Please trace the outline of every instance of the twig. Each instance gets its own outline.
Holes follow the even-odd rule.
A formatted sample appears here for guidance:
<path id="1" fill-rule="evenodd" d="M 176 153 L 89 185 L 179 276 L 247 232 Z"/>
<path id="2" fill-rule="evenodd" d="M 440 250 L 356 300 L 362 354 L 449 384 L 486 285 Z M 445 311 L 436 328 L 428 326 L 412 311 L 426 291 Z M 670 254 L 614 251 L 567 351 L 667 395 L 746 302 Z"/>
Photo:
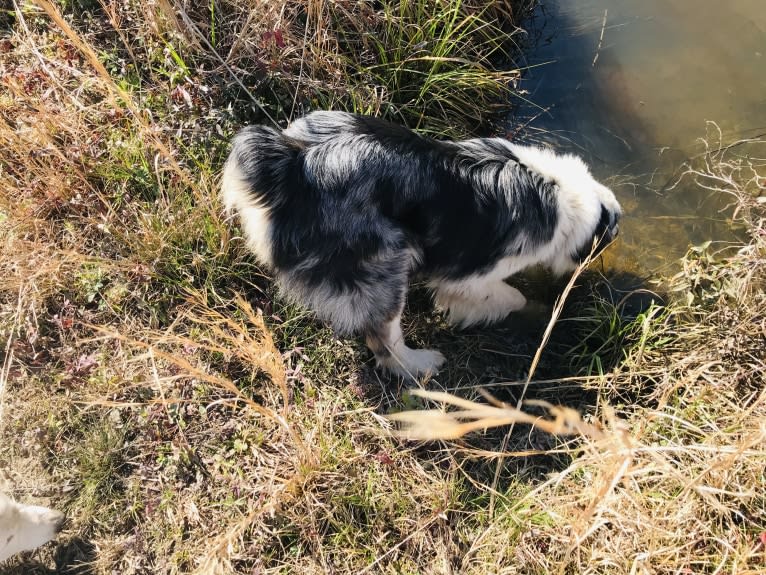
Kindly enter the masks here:
<path id="1" fill-rule="evenodd" d="M 18 323 L 22 310 L 22 286 L 20 286 L 17 301 L 17 310 L 10 328 L 5 350 L 5 355 L 2 366 L 0 366 L 0 425 L 2 424 L 4 411 L 4 404 L 5 392 L 9 375 L 13 361 L 13 347 L 14 335 L 18 328 Z"/>
<path id="2" fill-rule="evenodd" d="M 237 84 L 248 96 L 251 100 L 260 110 L 264 115 L 275 127 L 279 128 L 279 124 L 268 112 L 265 108 L 239 78 L 234 71 L 208 40 L 207 38 L 199 29 L 184 10 L 179 8 L 179 12 L 184 23 L 204 44 L 206 48 L 210 51 L 229 73 Z"/>
<path id="3" fill-rule="evenodd" d="M 532 361 L 526 380 L 517 403 L 517 410 L 520 410 L 522 404 L 529 386 L 531 382 L 543 351 L 547 344 L 553 329 L 560 315 L 568 295 L 574 286 L 575 282 L 582 272 L 591 262 L 591 258 L 596 246 L 595 240 L 590 254 L 585 259 L 575 270 L 572 275 L 563 292 L 557 300 L 539 346 Z M 503 461 L 500 457 L 497 462 L 492 485 L 489 509 L 490 517 L 494 516 L 495 498 L 496 489 L 499 481 L 500 473 Z M 510 427 L 503 440 L 501 450 L 506 452 L 510 438 L 515 426 L 515 421 L 510 424 Z"/>
<path id="4" fill-rule="evenodd" d="M 599 41 L 594 58 L 592 62 L 592 67 L 594 67 L 598 59 L 603 40 L 606 22 L 607 20 L 607 9 L 605 9 L 602 24 Z"/>

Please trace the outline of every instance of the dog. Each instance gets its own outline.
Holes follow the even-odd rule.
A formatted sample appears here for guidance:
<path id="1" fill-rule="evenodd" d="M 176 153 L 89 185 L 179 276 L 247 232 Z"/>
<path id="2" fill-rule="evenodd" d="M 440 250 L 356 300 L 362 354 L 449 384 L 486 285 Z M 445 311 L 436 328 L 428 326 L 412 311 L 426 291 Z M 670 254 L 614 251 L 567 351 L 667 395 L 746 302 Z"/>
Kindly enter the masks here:
<path id="1" fill-rule="evenodd" d="M 284 131 L 265 126 L 247 126 L 236 134 L 222 173 L 221 194 L 226 212 L 240 217 L 246 244 L 260 262 L 272 270 L 282 293 L 290 300 L 310 308 L 341 335 L 363 335 L 379 366 L 398 375 L 418 377 L 436 372 L 446 359 L 436 350 L 412 349 L 405 344 L 400 321 L 410 278 L 421 277 L 434 292 L 436 305 L 447 312 L 449 321 L 459 327 L 495 322 L 526 306 L 526 297 L 503 280 L 532 265 L 543 264 L 559 275 L 573 270 L 588 254 L 601 252 L 617 235 L 622 210 L 612 190 L 594 180 L 582 159 L 493 137 L 447 142 L 428 138 L 403 127 L 372 117 L 336 111 L 316 111 L 290 124 Z"/>
<path id="2" fill-rule="evenodd" d="M 32 550 L 46 543 L 54 538 L 61 528 L 64 520 L 64 514 L 44 507 L 20 504 L 1 492 L 0 493 L 0 563 L 19 552 Z"/>

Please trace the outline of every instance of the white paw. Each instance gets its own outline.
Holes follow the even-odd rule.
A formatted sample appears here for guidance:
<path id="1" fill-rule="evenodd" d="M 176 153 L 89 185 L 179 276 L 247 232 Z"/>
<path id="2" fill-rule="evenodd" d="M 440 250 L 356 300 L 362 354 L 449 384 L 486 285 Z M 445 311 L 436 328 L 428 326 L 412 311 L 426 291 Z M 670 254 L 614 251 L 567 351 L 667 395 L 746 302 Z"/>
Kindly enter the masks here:
<path id="1" fill-rule="evenodd" d="M 437 373 L 439 369 L 446 361 L 444 356 L 439 351 L 426 349 L 415 350 L 415 349 L 406 348 L 398 351 L 397 355 L 392 355 L 379 361 L 379 365 L 385 369 L 393 373 L 403 377 L 411 377 L 418 378 L 428 374 L 433 375 Z"/>

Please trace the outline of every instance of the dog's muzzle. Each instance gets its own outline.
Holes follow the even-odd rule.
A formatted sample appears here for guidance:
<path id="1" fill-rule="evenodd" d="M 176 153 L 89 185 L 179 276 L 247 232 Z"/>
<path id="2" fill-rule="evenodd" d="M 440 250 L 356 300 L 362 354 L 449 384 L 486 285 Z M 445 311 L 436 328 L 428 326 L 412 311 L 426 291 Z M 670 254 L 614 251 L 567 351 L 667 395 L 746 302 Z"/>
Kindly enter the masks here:
<path id="1" fill-rule="evenodd" d="M 619 232 L 619 224 L 615 222 L 613 225 L 608 228 L 606 232 L 606 236 L 608 239 L 608 244 L 612 241 L 618 236 Z"/>
<path id="2" fill-rule="evenodd" d="M 619 221 L 622 214 L 611 211 L 602 205 L 601 215 L 591 242 L 587 243 L 580 248 L 575 256 L 576 261 L 581 262 L 590 255 L 594 257 L 600 254 L 617 236 L 619 232 Z"/>
<path id="3" fill-rule="evenodd" d="M 619 221 L 622 214 L 607 209 L 606 207 L 602 206 L 601 216 L 596 231 L 595 238 L 596 244 L 595 254 L 601 253 L 617 236 L 619 232 Z"/>

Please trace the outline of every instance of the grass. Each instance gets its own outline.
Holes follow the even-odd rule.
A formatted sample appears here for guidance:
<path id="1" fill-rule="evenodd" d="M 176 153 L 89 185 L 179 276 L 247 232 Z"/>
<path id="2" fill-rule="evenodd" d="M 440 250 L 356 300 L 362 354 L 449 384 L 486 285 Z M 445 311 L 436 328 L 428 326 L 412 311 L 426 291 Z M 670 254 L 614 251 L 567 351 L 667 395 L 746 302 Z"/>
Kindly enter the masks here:
<path id="1" fill-rule="evenodd" d="M 399 435 L 417 439 L 457 439 L 471 431 L 534 422 L 535 427 L 563 437 L 557 448 L 572 457 L 566 468 L 531 486 L 504 513 L 523 525 L 524 537 L 507 550 L 507 528 L 497 516 L 480 538 L 484 572 L 516 572 L 507 565 L 523 559 L 524 572 L 547 573 L 659 572 L 664 573 L 757 573 L 763 571 L 766 540 L 766 500 L 763 495 L 766 448 L 764 366 L 766 360 L 765 299 L 766 217 L 761 139 L 710 148 L 698 164 L 688 165 L 683 177 L 732 200 L 735 219 L 747 229 L 751 240 L 737 249 L 715 252 L 710 243 L 692 248 L 683 261 L 683 270 L 667 281 L 673 299 L 663 308 L 653 306 L 615 331 L 613 313 L 596 313 L 590 323 L 599 322 L 609 341 L 619 337 L 622 357 L 610 372 L 579 380 L 583 388 L 597 391 L 595 409 L 584 417 L 573 410 L 532 400 L 521 402 L 522 410 L 489 397 L 479 404 L 450 394 L 416 390 L 434 408 L 393 414 L 390 419 L 403 424 Z M 583 344 L 573 349 L 592 373 L 592 352 L 582 354 Z M 533 524 L 531 513 L 545 510 L 550 514 L 544 524 Z M 634 397 L 628 402 L 623 398 L 627 389 Z"/>
<path id="2" fill-rule="evenodd" d="M 754 141 L 709 151 L 683 175 L 717 194 L 731 194 L 735 218 L 751 235 L 739 250 L 722 252 L 712 244 L 691 250 L 678 277 L 665 279 L 666 302 L 616 278 L 586 271 L 570 289 L 533 274 L 522 279 L 543 303 L 494 329 L 454 333 L 433 310 L 422 287 L 414 286 L 406 312 L 409 339 L 416 345 L 436 345 L 450 358 L 447 368 L 426 387 L 470 402 L 475 416 L 507 417 L 501 427 L 482 422 L 472 434 L 453 433 L 449 441 L 410 441 L 397 436 L 390 414 L 440 408 L 444 397 L 409 394 L 403 382 L 380 375 L 361 342 L 336 339 L 331 330 L 276 297 L 269 279 L 244 251 L 238 231 L 221 218 L 216 177 L 234 128 L 247 121 L 283 122 L 310 107 L 339 107 L 377 113 L 434 134 L 455 136 L 485 128 L 518 75 L 495 67 L 513 53 L 519 10 L 515 3 L 393 2 L 370 3 L 178 2 L 40 2 L 16 3 L 0 14 L 0 242 L 0 456 L 3 488 L 21 498 L 66 510 L 70 522 L 55 544 L 2 566 L 7 573 L 597 573 L 761 572 L 764 560 L 764 241 L 763 166 Z M 561 290 L 567 293 L 542 349 L 548 316 Z M 563 426 L 523 423 L 530 416 L 564 415 Z M 508 404 L 527 415 L 508 420 Z"/>

